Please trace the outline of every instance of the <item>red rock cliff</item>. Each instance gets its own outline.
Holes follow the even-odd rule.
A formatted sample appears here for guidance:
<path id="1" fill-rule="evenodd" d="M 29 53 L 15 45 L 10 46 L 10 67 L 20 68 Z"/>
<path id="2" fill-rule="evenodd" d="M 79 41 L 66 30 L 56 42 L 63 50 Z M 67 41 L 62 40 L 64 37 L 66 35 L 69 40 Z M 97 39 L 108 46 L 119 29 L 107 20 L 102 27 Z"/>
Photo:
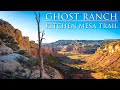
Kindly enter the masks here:
<path id="1" fill-rule="evenodd" d="M 22 32 L 18 29 L 15 29 L 12 25 L 5 21 L 0 19 L 0 32 L 5 33 L 3 34 L 8 34 L 8 35 L 13 37 L 18 43 L 18 47 L 19 46 L 21 50 L 25 50 L 31 55 L 34 57 L 37 57 L 38 53 L 38 44 L 34 42 L 36 41 L 31 41 L 30 42 L 29 37 L 26 37 L 22 36 Z M 56 50 L 54 48 L 48 47 L 44 47 L 42 48 L 43 50 L 43 54 L 46 53 L 51 54 L 56 57 L 59 57 L 63 55 L 58 54 Z"/>

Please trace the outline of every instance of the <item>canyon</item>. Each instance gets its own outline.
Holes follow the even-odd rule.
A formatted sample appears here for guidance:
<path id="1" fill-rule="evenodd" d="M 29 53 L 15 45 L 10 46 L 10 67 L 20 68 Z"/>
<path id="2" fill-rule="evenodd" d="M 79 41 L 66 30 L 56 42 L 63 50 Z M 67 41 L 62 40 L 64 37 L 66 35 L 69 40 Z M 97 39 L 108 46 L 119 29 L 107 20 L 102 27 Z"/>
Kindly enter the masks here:
<path id="1" fill-rule="evenodd" d="M 91 54 L 95 53 L 95 52 L 97 49 L 99 47 L 113 41 L 116 41 L 118 39 L 107 39 L 109 40 L 105 39 L 107 40 L 59 40 L 55 42 L 51 43 L 47 43 L 43 45 L 46 46 L 47 46 L 55 48 L 57 51 L 62 52 L 71 52 L 75 54 Z"/>
<path id="2" fill-rule="evenodd" d="M 120 77 L 120 39 L 109 39 L 105 40 L 59 40 L 55 42 L 51 43 L 44 43 L 42 46 L 42 53 L 45 59 L 48 60 L 47 64 L 45 66 L 45 73 L 44 78 L 51 79 L 101 79 L 112 79 L 110 78 L 119 79 Z M 38 44 L 34 41 L 30 41 L 28 36 L 22 36 L 22 32 L 18 29 L 16 29 L 9 23 L 5 21 L 0 19 L 0 75 L 1 77 L 1 72 L 4 71 L 10 74 L 12 71 L 14 76 L 18 78 L 20 78 L 18 76 L 21 72 L 23 76 L 29 78 L 30 73 L 31 75 L 30 79 L 37 79 L 39 76 L 39 67 L 35 66 L 32 67 L 32 69 L 31 68 L 28 62 L 30 58 L 35 61 L 37 61 L 38 51 Z M 24 52 L 27 52 L 30 56 L 22 55 L 18 52 L 23 51 L 20 53 L 24 54 Z M 48 64 L 52 62 L 52 66 L 51 68 Z M 31 74 L 31 70 L 34 70 L 32 73 Z M 57 60 L 57 62 L 55 61 L 53 60 Z M 4 74 L 5 75 L 3 72 L 2 75 Z M 7 77 L 2 77 L 5 78 Z"/>

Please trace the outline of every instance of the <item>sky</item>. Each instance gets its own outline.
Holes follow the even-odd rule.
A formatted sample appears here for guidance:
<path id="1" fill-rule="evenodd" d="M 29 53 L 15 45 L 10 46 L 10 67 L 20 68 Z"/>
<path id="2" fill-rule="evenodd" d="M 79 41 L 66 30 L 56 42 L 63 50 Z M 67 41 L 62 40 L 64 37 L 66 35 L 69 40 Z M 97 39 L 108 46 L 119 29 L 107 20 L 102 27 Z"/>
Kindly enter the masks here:
<path id="1" fill-rule="evenodd" d="M 39 11 L 40 13 L 40 30 L 45 32 L 45 36 L 43 37 L 47 40 L 43 40 L 43 43 L 49 43 L 54 42 L 58 40 L 96 40 L 113 39 L 120 39 L 120 12 L 118 11 Z M 22 31 L 22 35 L 25 36 L 29 36 L 29 39 L 37 42 L 37 37 L 38 39 L 37 32 L 37 25 L 34 13 L 32 12 L 34 11 L 0 11 L 0 19 L 2 19 L 10 23 L 13 27 Z M 112 28 L 114 29 L 108 28 L 99 28 L 99 23 L 104 23 L 108 25 L 109 24 L 113 25 L 117 24 L 117 28 Z M 91 21 L 93 18 L 93 17 L 90 17 L 92 13 L 94 15 L 94 19 L 95 19 L 96 12 L 99 16 L 100 14 L 102 15 L 106 14 L 106 22 L 103 17 L 100 21 L 99 18 L 97 20 Z M 79 28 L 80 23 L 82 26 L 83 24 L 86 25 L 86 23 L 93 25 L 95 24 L 97 28 L 91 28 L 87 29 L 83 28 Z M 69 25 L 69 27 L 73 27 L 71 26 L 73 25 L 77 27 L 75 28 L 54 28 L 54 24 L 58 25 Z M 84 21 L 84 18 L 83 19 L 85 13 L 87 13 L 88 17 L 85 19 L 90 19 L 86 21 Z M 116 21 L 114 17 L 111 19 L 111 17 L 110 16 L 112 12 L 113 15 L 117 14 L 116 19 Z M 77 15 L 76 17 L 76 13 L 79 13 L 78 17 Z M 107 19 L 112 20 L 109 22 Z M 58 15 L 55 17 L 53 16 Z M 56 17 L 59 16 L 60 14 L 60 17 Z M 109 12 L 109 16 L 108 14 Z M 83 21 L 81 21 L 82 19 Z M 49 28 L 48 26 L 49 24 Z"/>

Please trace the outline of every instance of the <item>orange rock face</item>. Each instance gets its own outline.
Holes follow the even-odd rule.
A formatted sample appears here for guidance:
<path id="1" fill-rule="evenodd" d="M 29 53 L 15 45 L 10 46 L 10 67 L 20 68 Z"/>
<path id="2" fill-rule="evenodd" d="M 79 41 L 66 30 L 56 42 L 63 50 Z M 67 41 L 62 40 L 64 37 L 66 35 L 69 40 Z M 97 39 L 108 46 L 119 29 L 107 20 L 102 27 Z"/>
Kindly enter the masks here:
<path id="1" fill-rule="evenodd" d="M 63 57 L 63 55 L 62 54 L 58 54 L 58 53 L 55 48 L 50 47 L 46 46 L 44 47 L 42 47 L 42 51 L 43 55 L 47 54 L 51 54 L 56 57 Z"/>
<path id="2" fill-rule="evenodd" d="M 0 32 L 5 33 L 3 34 L 8 34 L 8 35 L 13 37 L 18 43 L 18 47 L 19 46 L 21 50 L 24 50 L 28 52 L 31 56 L 36 57 L 38 56 L 38 44 L 34 42 L 36 41 L 31 41 L 30 42 L 29 37 L 26 37 L 22 36 L 22 32 L 20 30 L 16 29 L 10 24 L 7 22 L 3 20 L 0 20 Z M 42 50 L 43 48 L 42 54 L 43 52 L 43 55 L 47 53 L 47 54 L 51 54 L 56 57 L 60 57 L 63 55 L 58 54 L 56 50 L 54 48 L 48 47 L 43 47 Z"/>
<path id="3" fill-rule="evenodd" d="M 117 42 L 112 42 L 108 44 L 107 44 L 104 46 L 99 48 L 95 53 L 95 54 L 92 55 L 88 57 L 84 58 L 85 60 L 93 66 L 95 66 L 97 68 L 101 67 L 100 68 L 108 69 L 112 69 L 116 70 L 117 68 L 117 71 L 120 67 L 120 41 L 115 41 Z"/>

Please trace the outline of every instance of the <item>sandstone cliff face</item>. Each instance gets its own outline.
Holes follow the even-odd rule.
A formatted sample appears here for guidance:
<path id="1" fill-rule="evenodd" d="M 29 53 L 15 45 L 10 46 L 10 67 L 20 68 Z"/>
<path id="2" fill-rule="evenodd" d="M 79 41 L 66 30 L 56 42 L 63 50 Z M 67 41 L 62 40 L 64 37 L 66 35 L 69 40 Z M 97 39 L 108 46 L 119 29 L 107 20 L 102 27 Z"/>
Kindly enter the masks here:
<path id="1" fill-rule="evenodd" d="M 7 22 L 3 20 L 0 20 L 0 32 L 5 33 L 3 34 L 8 34 L 8 35 L 13 37 L 17 42 L 20 49 L 23 50 L 27 51 L 29 54 L 35 57 L 37 56 L 36 53 L 37 53 L 36 44 L 35 42 L 30 42 L 29 37 L 26 37 L 22 36 L 22 32 L 20 30 L 16 29 L 10 24 Z"/>
<path id="2" fill-rule="evenodd" d="M 2 32 L 11 36 L 15 37 L 14 31 L 15 31 L 14 27 L 12 25 L 7 22 L 0 19 L 0 32 Z"/>
<path id="3" fill-rule="evenodd" d="M 46 54 L 51 54 L 56 57 L 63 57 L 63 55 L 62 54 L 58 54 L 56 50 L 57 49 L 55 49 L 51 47 L 45 46 L 46 47 L 42 47 L 42 52 L 43 56 Z"/>
<path id="4" fill-rule="evenodd" d="M 96 52 L 94 52 L 96 53 L 88 57 L 84 58 L 84 60 L 85 60 L 91 65 L 97 68 L 112 69 L 116 70 L 120 70 L 120 41 L 114 41 L 116 42 L 112 42 L 110 43 L 105 45 L 105 46 L 98 48 Z"/>
<path id="5" fill-rule="evenodd" d="M 17 29 L 16 28 L 14 32 L 16 41 L 19 43 L 19 47 L 22 47 L 23 43 L 22 32 L 19 30 Z"/>
<path id="6" fill-rule="evenodd" d="M 61 51 L 64 52 L 71 52 L 75 54 L 89 54 L 94 53 L 96 49 L 98 46 L 93 45 L 92 47 L 92 45 L 88 47 L 89 46 L 85 46 L 87 45 L 83 43 L 84 44 L 78 43 L 74 44 L 67 45 L 62 47 Z"/>
<path id="7" fill-rule="evenodd" d="M 66 45 L 68 46 L 64 46 L 61 50 L 61 51 L 66 52 L 71 52 L 73 50 L 73 46 L 71 45 Z"/>
<path id="8" fill-rule="evenodd" d="M 38 53 L 38 44 L 34 42 L 36 41 L 31 41 L 30 42 L 29 37 L 22 36 L 22 32 L 18 29 L 15 29 L 12 25 L 5 21 L 0 19 L 0 32 L 5 33 L 3 34 L 8 34 L 8 35 L 13 37 L 18 44 L 18 48 L 19 46 L 20 50 L 24 50 L 28 52 L 31 56 L 36 57 L 37 57 Z M 59 57 L 63 55 L 58 54 L 56 50 L 54 48 L 48 47 L 43 47 L 43 53 L 51 54 L 56 57 Z"/>

